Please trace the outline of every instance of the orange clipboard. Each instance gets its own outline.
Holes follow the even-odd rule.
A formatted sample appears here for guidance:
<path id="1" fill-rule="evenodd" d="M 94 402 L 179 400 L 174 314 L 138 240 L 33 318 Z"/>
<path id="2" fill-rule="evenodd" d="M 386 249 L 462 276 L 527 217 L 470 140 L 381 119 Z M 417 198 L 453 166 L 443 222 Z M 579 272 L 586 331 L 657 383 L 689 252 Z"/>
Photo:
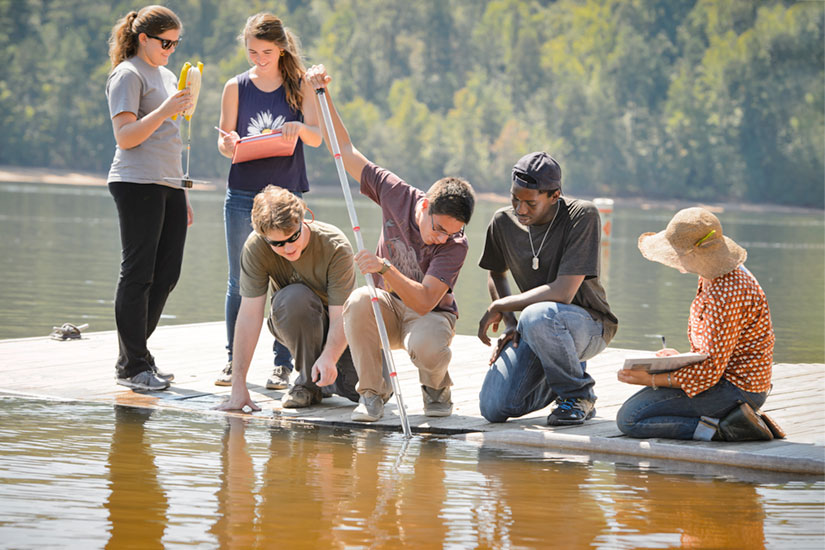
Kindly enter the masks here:
<path id="1" fill-rule="evenodd" d="M 293 141 L 285 140 L 280 132 L 272 132 L 274 133 L 263 134 L 241 138 L 236 144 L 233 153 L 232 160 L 232 164 L 265 158 L 280 156 L 291 156 L 294 152 L 297 140 Z"/>

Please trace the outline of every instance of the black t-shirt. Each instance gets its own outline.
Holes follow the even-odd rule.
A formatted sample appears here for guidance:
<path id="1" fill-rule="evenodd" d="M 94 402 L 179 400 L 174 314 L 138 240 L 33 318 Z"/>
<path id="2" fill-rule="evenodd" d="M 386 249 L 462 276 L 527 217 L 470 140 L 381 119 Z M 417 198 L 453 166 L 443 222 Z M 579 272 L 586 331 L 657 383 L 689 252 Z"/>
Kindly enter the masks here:
<path id="1" fill-rule="evenodd" d="M 605 291 L 600 282 L 599 250 L 601 226 L 597 208 L 589 201 L 560 198 L 558 214 L 552 224 L 525 226 L 519 223 L 511 206 L 500 209 L 495 213 L 487 229 L 485 245 L 479 264 L 484 269 L 499 273 L 510 271 L 521 293 L 545 284 L 551 284 L 561 275 L 584 275 L 585 279 L 571 302 L 587 310 L 593 318 L 603 322 L 603 337 L 608 344 L 617 331 L 618 323 L 607 302 Z M 538 250 L 539 269 L 533 270 L 533 249 Z"/>

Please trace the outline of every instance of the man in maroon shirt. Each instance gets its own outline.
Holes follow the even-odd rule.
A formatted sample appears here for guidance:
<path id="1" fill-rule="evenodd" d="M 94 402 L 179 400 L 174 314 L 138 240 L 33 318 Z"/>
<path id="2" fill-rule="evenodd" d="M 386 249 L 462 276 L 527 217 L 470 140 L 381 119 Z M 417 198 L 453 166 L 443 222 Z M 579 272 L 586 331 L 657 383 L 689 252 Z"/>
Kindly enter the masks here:
<path id="1" fill-rule="evenodd" d="M 327 90 L 323 97 L 328 103 L 345 170 L 360 183 L 360 191 L 380 206 L 382 211 L 382 231 L 375 254 L 362 249 L 354 258 L 361 272 L 381 275 L 376 280 L 378 298 L 391 346 L 406 349 L 419 371 L 425 414 L 429 416 L 449 416 L 452 411 L 450 387 L 452 383 L 447 370 L 451 357 L 450 343 L 453 337 L 458 308 L 452 291 L 469 248 L 463 229 L 470 220 L 474 207 L 474 194 L 470 184 L 460 178 L 446 177 L 434 183 L 426 193 L 408 184 L 392 173 L 370 162 L 352 143 Z M 357 389 L 361 400 L 351 416 L 354 421 L 374 422 L 382 418 L 384 404 L 393 392 L 383 373 L 380 339 L 374 317 L 368 288 L 362 287 L 352 292 L 344 307 L 344 328 L 359 378 Z M 331 79 L 323 66 L 311 67 L 305 76 L 315 89 L 326 88 Z"/>

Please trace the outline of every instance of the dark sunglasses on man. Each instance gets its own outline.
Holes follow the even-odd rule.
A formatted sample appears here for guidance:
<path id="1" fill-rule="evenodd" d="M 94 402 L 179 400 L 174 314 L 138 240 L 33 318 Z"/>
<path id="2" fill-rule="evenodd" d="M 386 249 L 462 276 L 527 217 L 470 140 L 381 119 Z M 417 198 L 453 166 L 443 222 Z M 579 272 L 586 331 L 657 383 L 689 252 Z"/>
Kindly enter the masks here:
<path id="1" fill-rule="evenodd" d="M 263 236 L 262 236 L 268 245 L 275 248 L 282 247 L 288 243 L 293 243 L 297 241 L 300 237 L 302 230 L 303 223 L 301 224 L 296 232 L 285 240 L 278 241 L 274 240 L 270 240 Z"/>

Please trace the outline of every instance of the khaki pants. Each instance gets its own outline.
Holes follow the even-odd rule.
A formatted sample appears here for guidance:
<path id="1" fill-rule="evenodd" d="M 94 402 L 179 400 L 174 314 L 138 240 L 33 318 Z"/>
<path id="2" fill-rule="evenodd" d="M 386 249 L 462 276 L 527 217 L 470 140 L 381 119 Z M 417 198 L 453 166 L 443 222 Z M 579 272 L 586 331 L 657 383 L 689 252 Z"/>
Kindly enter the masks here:
<path id="1" fill-rule="evenodd" d="M 452 386 L 452 382 L 447 371 L 451 357 L 450 344 L 454 335 L 456 316 L 449 312 L 433 311 L 423 316 L 419 315 L 395 296 L 381 289 L 376 290 L 391 349 L 405 349 L 418 370 L 421 384 L 436 389 Z M 384 378 L 380 337 L 375 320 L 368 287 L 361 287 L 352 292 L 344 306 L 344 328 L 359 380 L 357 390 L 360 395 L 369 390 L 387 399 L 393 392 L 390 383 Z"/>

